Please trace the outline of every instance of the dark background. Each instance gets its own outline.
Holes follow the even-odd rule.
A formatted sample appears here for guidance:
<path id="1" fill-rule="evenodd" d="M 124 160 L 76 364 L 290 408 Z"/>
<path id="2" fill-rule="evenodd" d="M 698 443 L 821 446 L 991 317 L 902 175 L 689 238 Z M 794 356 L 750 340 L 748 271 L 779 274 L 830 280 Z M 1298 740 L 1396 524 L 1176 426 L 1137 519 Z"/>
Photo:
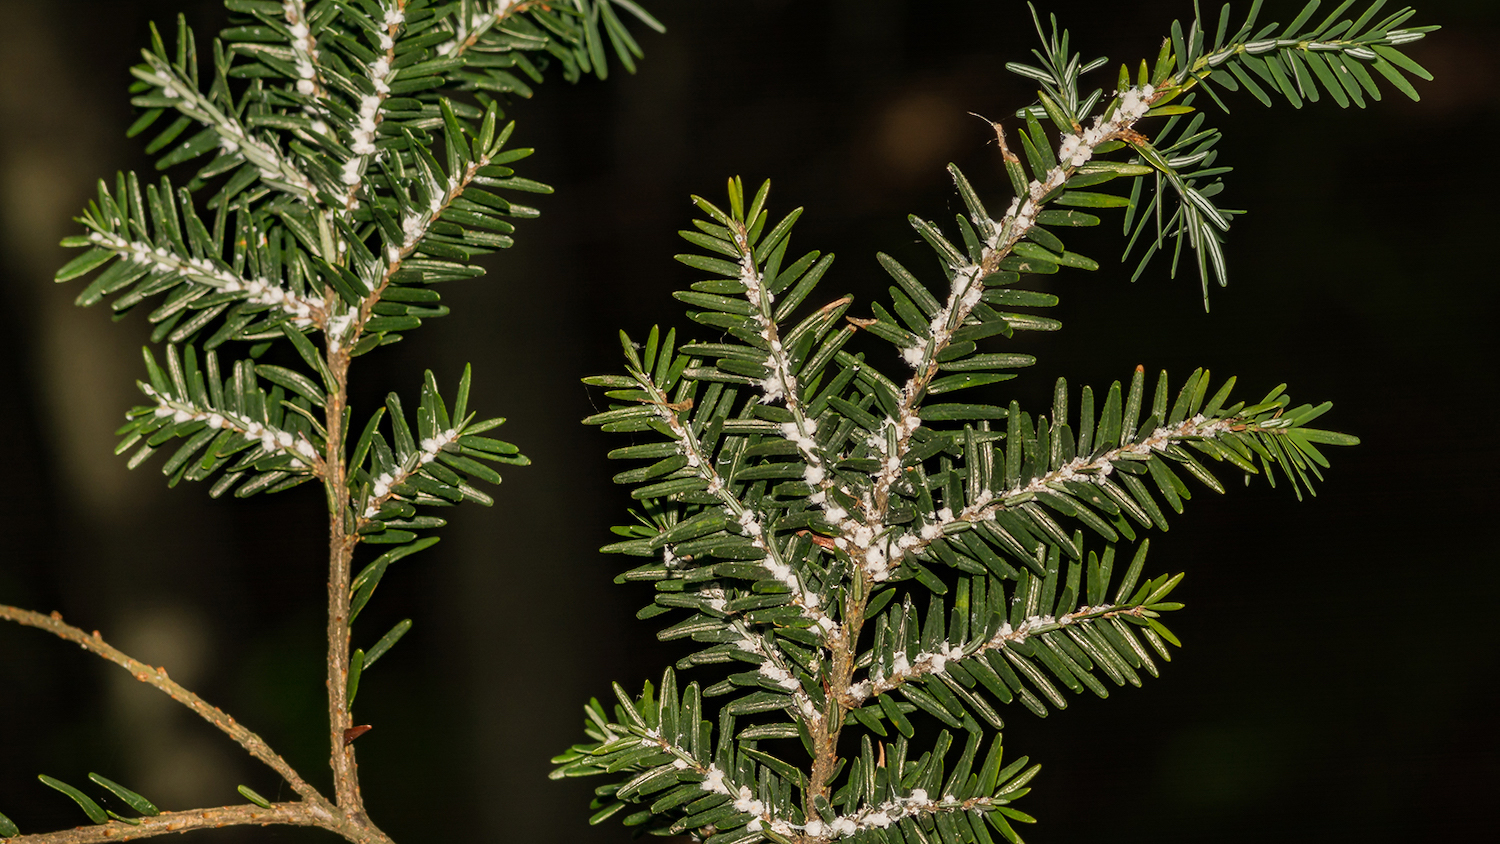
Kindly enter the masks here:
<path id="1" fill-rule="evenodd" d="M 1222 498 L 1203 492 L 1153 545 L 1151 572 L 1188 570 L 1175 629 L 1187 645 L 1156 681 L 1075 703 L 1043 721 L 1013 710 L 1006 745 L 1045 764 L 1022 808 L 1041 818 L 1032 841 L 1444 841 L 1492 835 L 1492 797 L 1500 783 L 1495 602 L 1496 361 L 1493 175 L 1500 14 L 1492 0 L 1423 0 L 1420 20 L 1447 28 L 1409 51 L 1438 77 L 1414 104 L 1394 92 L 1365 113 L 1320 105 L 1267 110 L 1242 94 L 1222 118 L 1229 206 L 1251 209 L 1229 238 L 1232 283 L 1204 314 L 1193 274 L 1171 280 L 1159 266 L 1134 285 L 1111 261 L 1123 244 L 1109 225 L 1069 241 L 1106 268 L 1054 277 L 1065 331 L 1022 341 L 1042 362 L 1004 393 L 1040 405 L 1057 375 L 1103 387 L 1140 363 L 1184 377 L 1197 365 L 1240 376 L 1246 398 L 1287 380 L 1296 399 L 1337 403 L 1325 422 L 1365 441 L 1340 453 L 1319 498 L 1301 503 L 1259 480 Z M 609 583 L 622 561 L 596 554 L 627 502 L 602 454 L 622 442 L 576 424 L 597 405 L 577 378 L 618 368 L 617 329 L 687 324 L 669 293 L 694 277 L 674 260 L 692 192 L 720 198 L 727 175 L 775 179 L 772 210 L 807 205 L 797 244 L 840 254 L 823 296 L 884 290 L 876 249 L 931 267 L 904 215 L 946 219 L 961 208 L 941 167 L 956 160 L 996 209 L 1009 201 L 990 130 L 965 112 L 1001 117 L 1035 97 L 1002 63 L 1026 57 L 1034 38 L 1019 1 L 747 0 L 732 2 L 651 1 L 669 35 L 645 34 L 641 72 L 569 87 L 555 78 L 515 108 L 518 144 L 540 148 L 521 172 L 558 188 L 484 280 L 445 289 L 453 314 L 354 370 L 365 411 L 387 388 L 414 394 L 425 366 L 449 384 L 473 360 L 476 408 L 512 418 L 504 430 L 536 463 L 508 473 L 493 508 L 456 510 L 441 545 L 399 568 L 355 630 L 366 645 L 400 617 L 416 628 L 364 681 L 357 714 L 376 729 L 359 742 L 364 788 L 375 819 L 399 841 L 623 842 L 619 825 L 585 828 L 589 783 L 549 784 L 547 758 L 581 736 L 581 704 L 616 679 L 636 687 L 675 654 L 632 617 L 648 592 Z M 219 28 L 223 11 L 211 0 L 0 1 L 0 357 L 4 362 L 4 483 L 0 498 L 0 601 L 62 614 L 183 681 L 254 728 L 318 785 L 327 779 L 322 717 L 323 518 L 315 488 L 247 502 L 210 500 L 201 486 L 167 490 L 154 467 L 128 473 L 110 435 L 136 397 L 143 313 L 112 327 L 104 310 L 71 307 L 79 286 L 50 283 L 93 179 L 123 167 L 149 169 L 127 127 L 127 72 L 148 26 L 184 8 L 201 33 Z M 104 662 L 31 629 L 0 627 L 0 809 L 33 833 L 78 823 L 77 808 L 34 780 L 40 771 L 77 783 L 96 770 L 175 808 L 235 802 L 238 782 L 286 798 L 273 775 L 188 712 Z M 1053 3 L 1086 53 L 1136 62 L 1191 4 L 1125 0 L 1111 4 Z M 309 840 L 318 833 L 276 829 L 219 833 L 220 840 Z M 1266 14 L 1289 19 L 1297 4 L 1272 0 Z"/>

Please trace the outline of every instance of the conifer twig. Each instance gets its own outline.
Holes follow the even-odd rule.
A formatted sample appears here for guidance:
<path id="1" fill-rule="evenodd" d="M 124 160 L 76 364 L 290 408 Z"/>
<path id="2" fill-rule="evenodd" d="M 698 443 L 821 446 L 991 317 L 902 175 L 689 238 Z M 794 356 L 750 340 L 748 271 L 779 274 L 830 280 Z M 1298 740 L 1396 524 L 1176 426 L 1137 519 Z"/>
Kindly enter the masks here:
<path id="1" fill-rule="evenodd" d="M 1352 0 L 1309 29 L 1315 0 L 1277 38 L 1257 24 L 1260 0 L 1232 37 L 1227 4 L 1214 28 L 1176 22 L 1152 65 L 1122 66 L 1114 92 L 1079 93 L 1078 80 L 1108 60 L 1082 61 L 1053 17 L 1050 36 L 1034 7 L 1042 68 L 1011 62 L 1006 68 L 1041 85 L 1013 151 L 1000 124 L 991 122 L 1015 199 L 994 216 L 956 165 L 948 168 L 968 213 L 957 215 L 960 240 L 917 216 L 910 223 L 937 254 L 947 284 L 931 286 L 887 254 L 878 260 L 897 285 L 870 320 L 846 316 L 847 296 L 783 328 L 823 276 L 833 256 L 787 254 L 799 207 L 774 224 L 765 206 L 771 183 L 750 194 L 738 176 L 729 180 L 727 210 L 694 195 L 703 217 L 678 234 L 698 248 L 675 259 L 710 276 L 674 293 L 693 321 L 721 333 L 715 342 L 684 341 L 654 326 L 643 348 L 622 332 L 628 374 L 586 378 L 613 402 L 583 421 L 610 431 L 662 435 L 609 452 L 610 459 L 655 461 L 614 476 L 642 505 L 604 551 L 648 558 L 616 581 L 653 581 L 657 591 L 639 619 L 683 609 L 693 614 L 659 631 L 660 640 L 694 640 L 696 649 L 632 696 L 617 685 L 613 720 L 597 699 L 586 705 L 585 741 L 554 758 L 556 779 L 604 773 L 621 779 L 595 791 L 593 824 L 617 813 L 640 832 L 738 844 L 1022 840 L 1012 824 L 1036 820 L 1011 806 L 1040 768 L 1024 757 L 1006 763 L 999 706 L 1017 701 L 1040 717 L 1067 704 L 1060 688 L 1108 696 L 1103 680 L 1138 686 L 1181 641 L 1157 618 L 1183 605 L 1167 599 L 1184 575 L 1141 578 L 1150 543 L 1135 528 L 1161 528 L 1192 494 L 1180 472 L 1224 492 L 1198 455 L 1272 481 L 1279 470 L 1301 498 L 1329 464 L 1318 446 L 1356 446 L 1358 438 L 1308 426 L 1332 404 L 1292 406 L 1281 385 L 1258 402 L 1230 401 L 1233 377 L 1211 395 L 1208 369 L 1196 369 L 1174 397 L 1164 370 L 1148 400 L 1144 367 L 1137 366 L 1127 393 L 1116 380 L 1100 408 L 1089 386 L 1070 415 L 1068 383 L 1058 378 L 1049 414 L 946 395 L 1010 379 L 1032 355 L 978 352 L 987 337 L 1062 327 L 1057 320 L 1005 309 L 1052 307 L 1059 297 L 1017 285 L 1063 267 L 1097 270 L 1100 262 L 1069 251 L 1049 227 L 1097 226 L 1094 214 L 1050 207 L 1126 208 L 1124 228 L 1132 246 L 1155 220 L 1146 256 L 1193 250 L 1202 280 L 1226 281 L 1222 244 L 1236 211 L 1217 208 L 1216 129 L 1204 129 L 1190 89 L 1213 96 L 1207 77 L 1271 104 L 1255 75 L 1294 104 L 1320 99 L 1316 81 L 1342 106 L 1381 98 L 1364 62 L 1414 100 L 1418 93 L 1397 69 L 1427 80 L 1431 75 L 1396 49 L 1436 27 L 1402 28 L 1410 8 L 1377 20 L 1378 0 L 1356 20 L 1338 20 Z M 909 370 L 897 377 L 844 345 L 857 331 L 890 343 Z M 710 684 L 678 684 L 678 671 L 729 662 L 749 664 Z M 927 744 L 908 713 L 933 717 L 945 727 Z M 1079 190 L 1123 177 L 1132 179 L 1129 194 Z M 1126 542 L 1138 546 L 1128 568 L 1115 562 Z M 1136 124 L 1157 117 L 1171 118 L 1148 136 Z M 1169 188 L 1181 205 L 1164 221 Z M 719 697 L 717 739 L 708 699 Z"/>
<path id="2" fill-rule="evenodd" d="M 198 171 L 185 187 L 142 185 L 137 173 L 122 173 L 78 219 L 87 230 L 64 244 L 89 249 L 54 275 L 65 282 L 106 266 L 78 302 L 90 305 L 114 294 L 117 312 L 164 293 L 167 301 L 152 314 L 153 342 L 166 342 L 166 368 L 145 352 L 150 381 L 139 385 L 152 404 L 133 408 L 121 433 L 134 446 L 133 468 L 171 439 L 187 438 L 164 468 L 174 484 L 222 473 L 210 494 L 243 497 L 321 481 L 329 515 L 325 680 L 333 787 L 326 798 L 253 733 L 167 676 L 60 618 L 0 604 L 0 619 L 43 629 L 114 662 L 204 717 L 284 778 L 302 800 L 274 805 L 241 786 L 252 804 L 163 813 L 117 784 L 91 777 L 149 818 L 111 820 L 86 794 L 45 776 L 43 782 L 75 799 L 97 826 L 24 837 L 0 814 L 0 843 L 125 840 L 194 829 L 257 823 L 318 826 L 359 844 L 391 844 L 365 813 L 351 741 L 369 727 L 352 727 L 351 711 L 360 676 L 407 628 L 399 626 L 366 651 L 353 649 L 350 628 L 388 562 L 432 544 L 406 529 L 441 527 L 442 519 L 414 516 L 415 507 L 467 501 L 494 503 L 469 480 L 500 481 L 488 463 L 527 464 L 514 445 L 477 434 L 504 422 L 466 413 L 470 373 L 466 367 L 451 414 L 428 371 L 413 435 L 395 394 L 389 400 L 394 451 L 379 430 L 383 409 L 369 416 L 361 439 L 351 440 L 351 359 L 449 311 L 427 284 L 483 274 L 472 258 L 511 245 L 509 217 L 535 217 L 538 211 L 472 186 L 546 194 L 552 189 L 501 166 L 528 156 L 531 149 L 503 149 L 515 123 L 495 129 L 506 94 L 531 95 L 523 82 L 495 68 L 516 65 L 540 83 L 541 70 L 516 51 L 543 51 L 563 60 L 565 78 L 607 74 L 597 22 L 603 14 L 610 43 L 628 71 L 642 52 L 606 5 L 613 2 L 659 32 L 662 26 L 631 0 L 473 0 L 436 6 L 415 0 L 333 4 L 310 0 L 228 3 L 233 25 L 214 41 L 211 79 L 205 80 L 193 30 L 179 14 L 175 55 L 154 26 L 130 102 L 144 111 L 129 133 L 132 137 L 169 114 L 172 122 L 150 143 L 160 171 L 198 159 Z M 306 367 L 257 362 L 269 341 L 221 371 L 219 348 L 228 340 L 281 341 L 289 341 Z M 401 546 L 376 559 L 358 581 L 353 578 L 353 555 L 363 543 Z M 216 184 L 211 223 L 200 215 L 201 188 Z M 179 144 L 177 136 L 196 121 L 201 129 Z M 770 649 L 746 633 L 746 648 Z M 461 57 L 470 47 L 486 61 Z"/>
<path id="3" fill-rule="evenodd" d="M 915 371 L 902 389 L 898 418 L 887 421 L 895 430 L 893 453 L 887 454 L 862 518 L 842 525 L 857 567 L 854 577 L 858 582 L 847 594 L 841 634 L 830 638 L 829 710 L 818 724 L 809 725 L 815 749 L 808 796 L 828 799 L 831 779 L 839 768 L 838 739 L 854 692 L 855 650 L 864 621 L 865 610 L 875 582 L 887 579 L 904 555 L 892 555 L 874 543 L 886 530 L 892 487 L 900 475 L 913 433 L 920 425 L 917 407 L 939 368 L 937 359 L 981 297 L 983 277 L 994 271 L 1035 222 L 1046 198 L 1056 191 L 1097 146 L 1126 132 L 1144 115 L 1157 93 L 1150 87 L 1125 92 L 1126 104 L 1110 117 L 1101 113 L 1085 139 L 1074 139 L 1079 149 L 1073 161 L 1062 161 L 1029 187 L 1029 195 L 1018 199 L 1001 221 L 989 221 L 995 232 L 984 245 L 979 262 L 959 261 L 953 266 L 954 278 L 948 301 L 932 322 L 932 337 L 925 345 L 909 350 Z"/>

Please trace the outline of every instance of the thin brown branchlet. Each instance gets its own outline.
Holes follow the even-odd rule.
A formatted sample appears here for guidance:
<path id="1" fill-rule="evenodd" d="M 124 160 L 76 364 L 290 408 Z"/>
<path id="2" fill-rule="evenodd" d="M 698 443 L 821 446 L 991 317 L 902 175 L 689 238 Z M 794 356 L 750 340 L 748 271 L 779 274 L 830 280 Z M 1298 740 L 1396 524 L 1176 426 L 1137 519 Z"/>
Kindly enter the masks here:
<path id="1" fill-rule="evenodd" d="M 295 803 L 277 803 L 269 809 L 253 805 L 220 807 L 169 812 L 138 819 L 137 824 L 118 821 L 50 833 L 20 835 L 5 840 L 10 844 L 86 844 L 90 842 L 121 841 L 192 830 L 251 824 L 283 824 L 321 827 L 363 844 L 389 844 L 389 839 L 360 815 L 330 801 L 309 784 L 257 734 L 169 677 L 166 668 L 141 662 L 107 643 L 98 631 L 89 632 L 65 623 L 59 613 L 44 614 L 0 604 L 0 619 L 43 630 L 120 666 L 139 681 L 157 689 L 203 718 L 277 773 L 302 800 Z"/>

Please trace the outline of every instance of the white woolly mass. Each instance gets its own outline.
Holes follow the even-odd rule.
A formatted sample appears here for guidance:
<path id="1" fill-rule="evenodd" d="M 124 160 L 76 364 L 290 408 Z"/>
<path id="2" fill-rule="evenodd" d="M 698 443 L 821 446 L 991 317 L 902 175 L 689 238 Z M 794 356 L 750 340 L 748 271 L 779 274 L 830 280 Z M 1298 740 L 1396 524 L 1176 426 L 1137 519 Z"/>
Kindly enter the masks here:
<path id="1" fill-rule="evenodd" d="M 782 400 L 787 396 L 782 379 L 773 371 L 773 374 L 760 381 L 760 387 L 764 395 L 764 403 L 769 404 Z"/>
<path id="2" fill-rule="evenodd" d="M 354 311 L 348 311 L 331 317 L 325 329 L 325 334 L 330 352 L 336 352 L 340 350 L 348 332 L 355 322 L 357 315 Z"/>
<path id="3" fill-rule="evenodd" d="M 390 61 L 384 57 L 380 57 L 369 65 L 369 71 L 372 83 L 378 92 L 385 94 L 389 93 L 388 80 L 391 73 Z"/>
<path id="4" fill-rule="evenodd" d="M 951 805 L 955 808 L 962 804 L 949 796 L 940 801 L 930 799 L 925 789 L 917 788 L 908 796 L 895 798 L 873 807 L 866 807 L 858 812 L 840 817 L 826 825 L 826 830 L 836 836 L 848 836 L 873 828 L 886 828 L 905 817 L 933 811 L 942 803 Z M 819 830 L 818 835 L 824 834 L 825 825 L 818 821 Z M 810 835 L 814 835 L 811 821 L 805 831 Z"/>
<path id="5" fill-rule="evenodd" d="M 737 521 L 746 534 L 753 537 L 757 537 L 761 535 L 762 531 L 761 525 L 757 522 L 754 512 L 748 509 L 744 509 L 739 515 Z"/>
<path id="6" fill-rule="evenodd" d="M 724 782 L 725 773 L 715 765 L 710 765 L 706 774 L 706 779 L 700 784 L 701 790 L 722 794 L 729 794 L 730 792 Z"/>
<path id="7" fill-rule="evenodd" d="M 1121 94 L 1121 102 L 1115 122 L 1132 123 L 1142 118 L 1150 108 L 1149 100 L 1156 92 L 1152 85 L 1148 84 L 1141 88 L 1131 88 Z"/>
<path id="8" fill-rule="evenodd" d="M 798 422 L 794 421 L 785 422 L 780 424 L 779 428 L 783 435 L 789 439 L 795 440 L 802 436 L 802 431 L 805 430 L 808 437 L 815 436 L 818 427 L 816 419 L 808 418 L 803 420 L 800 426 Z"/>
<path id="9" fill-rule="evenodd" d="M 363 158 L 377 153 L 375 142 L 380 120 L 380 109 L 390 90 L 389 84 L 392 73 L 389 59 L 388 55 L 379 57 L 367 66 L 367 73 L 376 94 L 361 96 L 359 110 L 352 129 L 350 148 L 355 156 L 345 163 L 341 178 L 344 183 L 352 188 L 360 182 L 364 165 Z M 383 42 L 390 42 L 390 37 L 382 35 Z M 385 48 L 388 54 L 393 47 L 393 43 Z"/>
<path id="10" fill-rule="evenodd" d="M 383 99 L 379 96 L 366 96 L 361 98 L 358 118 L 353 135 L 351 150 L 358 156 L 365 156 L 374 154 L 376 150 L 374 140 L 377 129 L 377 119 Z"/>
<path id="11" fill-rule="evenodd" d="M 762 801 L 753 799 L 753 793 L 748 786 L 741 786 L 733 805 L 736 810 L 758 816 L 765 812 L 765 805 Z M 752 822 L 759 823 L 758 819 Z"/>
<path id="12" fill-rule="evenodd" d="M 1071 134 L 1066 134 L 1063 138 L 1058 154 L 1059 160 L 1075 167 L 1083 166 L 1092 156 L 1093 152 L 1092 146 L 1084 142 L 1084 138 Z"/>
<path id="13" fill-rule="evenodd" d="M 820 720 L 822 716 L 810 699 L 804 695 L 797 697 L 797 705 L 799 710 L 803 716 L 811 721 Z"/>
<path id="14" fill-rule="evenodd" d="M 296 295 L 265 278 L 245 279 L 227 270 L 221 269 L 205 258 L 183 258 L 163 248 L 139 241 L 128 241 L 123 238 L 94 231 L 88 237 L 92 243 L 117 253 L 123 259 L 161 271 L 177 273 L 190 280 L 228 292 L 245 293 L 247 301 L 253 304 L 275 307 L 291 315 L 294 324 L 302 328 L 311 324 L 314 302 Z"/>
<path id="15" fill-rule="evenodd" d="M 427 223 L 420 214 L 409 214 L 402 220 L 402 226 L 405 248 L 410 248 L 424 235 Z"/>
<path id="16" fill-rule="evenodd" d="M 770 662 L 760 664 L 759 673 L 765 676 L 782 688 L 789 691 L 796 690 L 801 688 L 799 681 L 788 671 Z"/>
<path id="17" fill-rule="evenodd" d="M 950 643 L 944 642 L 942 649 L 936 652 L 919 655 L 918 662 L 926 662 L 931 673 L 941 673 L 945 671 L 947 662 L 951 659 L 959 659 L 964 656 L 963 649 Z"/>
<path id="18" fill-rule="evenodd" d="M 295 59 L 295 68 L 298 78 L 296 85 L 297 92 L 305 96 L 311 96 L 317 92 L 314 66 L 317 56 L 316 41 L 312 38 L 306 22 L 304 4 L 295 0 L 284 0 L 283 5 L 283 12 L 288 24 L 288 32 Z"/>
<path id="19" fill-rule="evenodd" d="M 820 612 L 821 596 L 812 590 L 803 590 L 801 582 L 788 564 L 779 562 L 774 555 L 768 553 L 761 562 L 771 576 L 783 584 L 796 596 L 794 600 L 801 604 L 805 616 L 821 626 L 828 621 L 827 616 Z M 761 653 L 757 647 L 754 652 Z"/>
<path id="20" fill-rule="evenodd" d="M 774 334 L 774 325 L 761 311 L 763 304 L 774 300 L 774 296 L 764 290 L 761 277 L 754 264 L 753 254 L 747 254 L 741 261 L 740 282 L 746 287 L 745 296 L 755 310 L 753 317 L 760 327 L 760 336 L 766 342 L 770 352 L 768 359 L 771 372 L 759 383 L 764 394 L 762 402 L 769 404 L 795 396 L 798 385 L 783 346 Z M 804 447 L 799 440 L 804 439 L 799 432 L 797 438 L 804 451 L 810 452 L 812 447 L 811 441 Z"/>
<path id="21" fill-rule="evenodd" d="M 777 562 L 774 557 L 768 556 L 763 560 L 763 564 L 770 574 L 776 579 L 784 582 L 793 576 L 789 565 Z"/>
<path id="22" fill-rule="evenodd" d="M 870 544 L 874 535 L 872 530 L 867 525 L 859 525 L 854 531 L 852 536 L 850 537 L 856 546 L 862 548 L 867 548 Z"/>
<path id="23" fill-rule="evenodd" d="M 207 428 L 236 431 L 249 441 L 258 442 L 266 453 L 287 453 L 305 466 L 312 467 L 316 463 L 317 451 L 304 435 L 293 436 L 290 432 L 278 430 L 250 418 L 225 411 L 206 410 L 174 400 L 146 385 L 143 389 L 144 393 L 158 402 L 153 414 L 158 418 L 169 418 L 176 424 L 198 421 L 204 422 Z"/>
<path id="24" fill-rule="evenodd" d="M 449 178 L 446 190 L 436 190 L 431 194 L 426 212 L 413 210 L 404 215 L 401 222 L 403 237 L 402 248 L 393 256 L 388 256 L 392 264 L 411 250 L 427 232 L 430 226 L 460 192 L 464 184 L 458 174 L 452 174 Z M 470 173 L 488 164 L 489 158 L 480 158 L 470 165 Z M 668 417 L 663 415 L 664 421 Z"/>
<path id="25" fill-rule="evenodd" d="M 979 302 L 983 293 L 983 285 L 979 283 L 980 266 L 972 264 L 964 264 L 951 266 L 954 275 L 948 304 L 933 317 L 929 327 L 934 336 L 942 338 L 942 343 L 946 344 L 950 320 L 956 326 L 962 322 Z"/>
<path id="26" fill-rule="evenodd" d="M 391 472 L 383 473 L 372 480 L 371 498 L 363 514 L 364 519 L 372 518 L 378 511 L 383 499 L 390 493 L 392 488 L 402 483 L 417 472 L 424 466 L 435 461 L 443 448 L 459 438 L 460 432 L 456 429 L 450 429 L 424 439 L 419 444 L 419 451 L 408 460 L 406 465 Z"/>
<path id="27" fill-rule="evenodd" d="M 911 665 L 907 658 L 905 651 L 896 651 L 893 656 L 891 668 L 891 676 L 899 676 L 909 673 L 911 669 Z"/>
<path id="28" fill-rule="evenodd" d="M 795 421 L 781 423 L 779 427 L 783 435 L 795 444 L 799 450 L 810 463 L 816 464 L 821 461 L 816 452 L 816 441 L 812 438 L 816 435 L 817 425 L 815 419 L 804 419 L 800 425 Z"/>

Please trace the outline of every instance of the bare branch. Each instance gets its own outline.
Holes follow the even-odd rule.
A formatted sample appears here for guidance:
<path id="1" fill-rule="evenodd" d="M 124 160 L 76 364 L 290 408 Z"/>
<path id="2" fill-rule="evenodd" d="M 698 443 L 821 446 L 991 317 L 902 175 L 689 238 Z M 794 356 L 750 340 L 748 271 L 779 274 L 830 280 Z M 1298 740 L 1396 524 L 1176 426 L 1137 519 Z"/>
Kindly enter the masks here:
<path id="1" fill-rule="evenodd" d="M 217 707 L 211 706 L 194 693 L 169 678 L 165 667 L 153 667 L 131 657 L 105 642 L 96 630 L 91 634 L 65 623 L 58 612 L 47 615 L 6 605 L 0 605 L 0 619 L 43 630 L 73 643 L 126 669 L 138 680 L 156 688 L 190 709 L 226 734 L 254 757 L 272 768 L 309 804 L 330 815 L 331 806 L 320 793 L 306 782 L 256 734 L 241 725 Z"/>
<path id="2" fill-rule="evenodd" d="M 392 844 L 391 840 L 377 829 L 358 823 L 341 813 L 312 802 L 274 803 L 268 808 L 248 804 L 163 813 L 138 819 L 136 823 L 117 821 L 47 833 L 21 835 L 3 840 L 4 844 L 93 844 L 97 842 L 120 842 L 168 834 L 245 825 L 286 825 L 318 827 L 334 832 L 357 844 Z"/>
<path id="3" fill-rule="evenodd" d="M 141 818 L 138 825 L 115 820 L 107 823 L 52 832 L 17 836 L 4 840 L 6 844 L 91 844 L 95 842 L 119 842 L 167 834 L 251 824 L 263 825 L 278 824 L 302 826 L 329 826 L 332 816 L 325 810 L 303 803 L 277 803 L 268 809 L 253 805 L 240 805 L 164 813 L 154 816 Z"/>

